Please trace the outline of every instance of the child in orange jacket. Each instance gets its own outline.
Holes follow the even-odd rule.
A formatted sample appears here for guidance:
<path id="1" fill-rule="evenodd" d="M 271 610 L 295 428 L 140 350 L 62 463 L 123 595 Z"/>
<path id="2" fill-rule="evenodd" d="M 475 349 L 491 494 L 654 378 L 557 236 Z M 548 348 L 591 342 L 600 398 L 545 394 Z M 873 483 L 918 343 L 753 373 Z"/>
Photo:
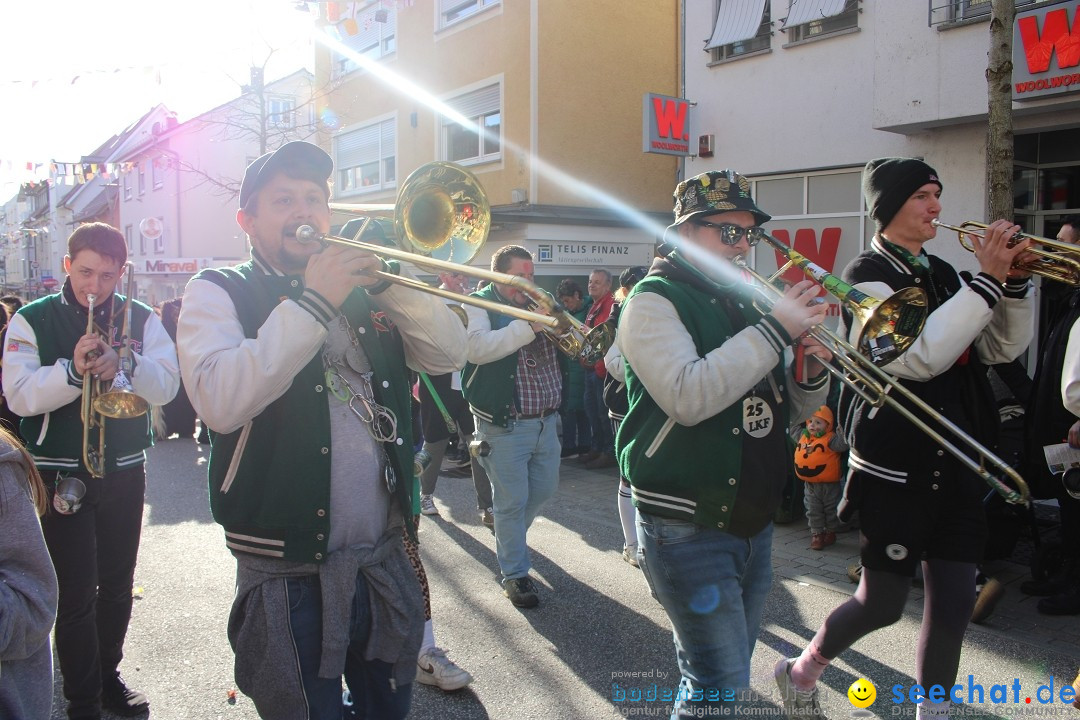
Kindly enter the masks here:
<path id="1" fill-rule="evenodd" d="M 841 433 L 835 432 L 833 411 L 828 407 L 823 405 L 807 420 L 797 439 L 794 457 L 796 475 L 805 482 L 804 500 L 811 537 L 810 549 L 820 550 L 835 543 L 838 523 L 837 506 L 842 494 L 840 480 L 843 453 L 849 448 Z"/>

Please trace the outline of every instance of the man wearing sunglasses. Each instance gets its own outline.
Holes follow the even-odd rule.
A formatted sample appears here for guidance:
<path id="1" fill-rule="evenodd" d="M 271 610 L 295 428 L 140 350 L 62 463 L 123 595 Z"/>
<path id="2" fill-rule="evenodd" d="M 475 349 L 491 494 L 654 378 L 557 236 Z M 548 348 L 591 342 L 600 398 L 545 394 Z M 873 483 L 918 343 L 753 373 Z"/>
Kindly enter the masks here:
<path id="1" fill-rule="evenodd" d="M 673 717 L 694 717 L 736 699 L 749 684 L 750 661 L 771 579 L 772 520 L 788 475 L 787 429 L 790 418 L 805 417 L 824 402 L 829 382 L 821 362 L 832 358 L 826 349 L 812 339 L 804 340 L 808 365 L 805 384 L 795 381 L 788 366 L 789 349 L 807 330 L 824 320 L 826 309 L 810 280 L 789 288 L 765 316 L 754 307 L 751 288 L 731 261 L 748 254 L 770 216 L 754 204 L 747 179 L 731 170 L 705 173 L 680 183 L 675 191 L 674 221 L 648 275 L 637 284 L 622 307 L 617 336 L 624 355 L 629 408 L 615 440 L 622 475 L 629 480 L 638 516 L 639 561 L 651 588 L 671 619 L 681 676 Z"/>

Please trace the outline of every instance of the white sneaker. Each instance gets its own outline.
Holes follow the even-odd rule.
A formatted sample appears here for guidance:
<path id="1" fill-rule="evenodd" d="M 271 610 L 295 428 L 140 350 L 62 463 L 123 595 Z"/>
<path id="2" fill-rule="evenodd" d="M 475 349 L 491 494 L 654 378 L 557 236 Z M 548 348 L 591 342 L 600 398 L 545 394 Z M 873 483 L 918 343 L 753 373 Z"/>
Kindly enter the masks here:
<path id="1" fill-rule="evenodd" d="M 635 568 L 639 567 L 637 556 L 638 546 L 636 545 L 625 545 L 622 554 L 624 560 L 629 564 Z"/>
<path id="2" fill-rule="evenodd" d="M 421 652 L 418 659 L 417 681 L 424 684 L 436 686 L 445 691 L 451 691 L 459 689 L 470 683 L 473 679 L 470 673 L 458 666 L 448 658 L 445 651 L 436 647 L 431 647 Z"/>
<path id="3" fill-rule="evenodd" d="M 828 720 L 820 705 L 817 686 L 811 691 L 803 691 L 796 688 L 791 678 L 791 667 L 797 658 L 788 658 L 779 660 L 774 668 L 774 675 L 781 697 L 784 710 L 789 720 Z"/>
<path id="4" fill-rule="evenodd" d="M 434 502 L 432 495 L 421 494 L 420 501 L 421 513 L 428 516 L 439 515 L 439 511 Z"/>

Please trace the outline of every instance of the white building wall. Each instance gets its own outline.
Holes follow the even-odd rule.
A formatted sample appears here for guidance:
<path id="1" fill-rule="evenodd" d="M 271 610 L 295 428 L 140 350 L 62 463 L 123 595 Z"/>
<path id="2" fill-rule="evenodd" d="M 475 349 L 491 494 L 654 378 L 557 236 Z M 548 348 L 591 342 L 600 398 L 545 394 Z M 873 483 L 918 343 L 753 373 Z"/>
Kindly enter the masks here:
<path id="1" fill-rule="evenodd" d="M 987 89 L 984 76 L 989 39 L 988 21 L 944 29 L 928 26 L 928 0 L 861 1 L 858 30 L 786 47 L 787 35 L 779 29 L 788 7 L 788 0 L 771 0 L 773 27 L 770 52 L 709 65 L 709 54 L 700 49 L 715 24 L 716 0 L 686 0 L 685 96 L 696 103 L 693 135 L 715 133 L 715 157 L 686 159 L 684 176 L 729 166 L 754 179 L 780 174 L 803 174 L 836 167 L 860 168 L 870 159 L 886 156 L 920 156 L 939 171 L 944 184 L 943 217 L 947 222 L 985 221 L 987 211 L 985 169 Z M 1014 105 L 1017 131 L 1062 128 L 1080 122 L 1080 97 L 1073 95 Z M 931 250 L 962 268 L 974 268 L 974 258 L 960 248 L 953 233 L 941 233 Z"/>

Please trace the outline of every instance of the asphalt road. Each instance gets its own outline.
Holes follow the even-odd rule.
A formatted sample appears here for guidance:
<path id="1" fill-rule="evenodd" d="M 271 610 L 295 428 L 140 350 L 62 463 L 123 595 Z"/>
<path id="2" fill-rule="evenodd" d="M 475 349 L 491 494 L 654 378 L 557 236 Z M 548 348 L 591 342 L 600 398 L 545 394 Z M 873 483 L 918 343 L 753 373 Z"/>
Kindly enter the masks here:
<path id="1" fill-rule="evenodd" d="M 666 717 L 665 704 L 632 698 L 677 685 L 678 677 L 669 625 L 639 571 L 622 562 L 614 474 L 589 472 L 565 463 L 560 490 L 530 531 L 535 579 L 542 590 L 539 608 L 518 611 L 500 593 L 492 534 L 479 523 L 470 479 L 442 478 L 435 494 L 442 516 L 421 519 L 421 548 L 432 589 L 436 641 L 476 679 L 468 688 L 451 694 L 417 684 L 410 717 L 478 719 Z M 233 588 L 234 562 L 224 546 L 222 530 L 209 518 L 205 475 L 208 447 L 175 438 L 150 450 L 146 512 L 136 584 L 137 598 L 121 670 L 128 683 L 147 692 L 154 720 L 208 719 L 255 720 L 253 703 L 233 689 L 231 652 L 224 631 Z M 1055 691 L 1075 677 L 1080 652 L 1072 645 L 1050 649 L 1044 642 L 1020 632 L 973 626 L 966 637 L 960 676 L 966 698 L 968 684 L 984 687 L 984 702 L 964 706 L 970 717 L 1078 716 L 1070 707 L 1039 704 L 1035 691 L 1055 677 Z M 920 617 L 916 603 L 899 623 L 863 639 L 838 659 L 824 676 L 824 707 L 830 718 L 849 717 L 857 712 L 846 697 L 848 687 L 860 677 L 876 684 L 878 698 L 868 711 L 880 717 L 914 716 L 914 705 L 893 703 L 893 685 L 911 686 Z M 734 714 L 779 717 L 772 667 L 779 658 L 799 652 L 831 609 L 847 598 L 839 589 L 785 578 L 778 572 L 753 660 L 752 687 L 760 695 Z M 992 685 L 1007 685 L 1009 703 L 991 703 Z M 58 676 L 54 720 L 64 719 Z M 1013 684 L 1020 682 L 1019 703 L 1012 702 Z"/>

